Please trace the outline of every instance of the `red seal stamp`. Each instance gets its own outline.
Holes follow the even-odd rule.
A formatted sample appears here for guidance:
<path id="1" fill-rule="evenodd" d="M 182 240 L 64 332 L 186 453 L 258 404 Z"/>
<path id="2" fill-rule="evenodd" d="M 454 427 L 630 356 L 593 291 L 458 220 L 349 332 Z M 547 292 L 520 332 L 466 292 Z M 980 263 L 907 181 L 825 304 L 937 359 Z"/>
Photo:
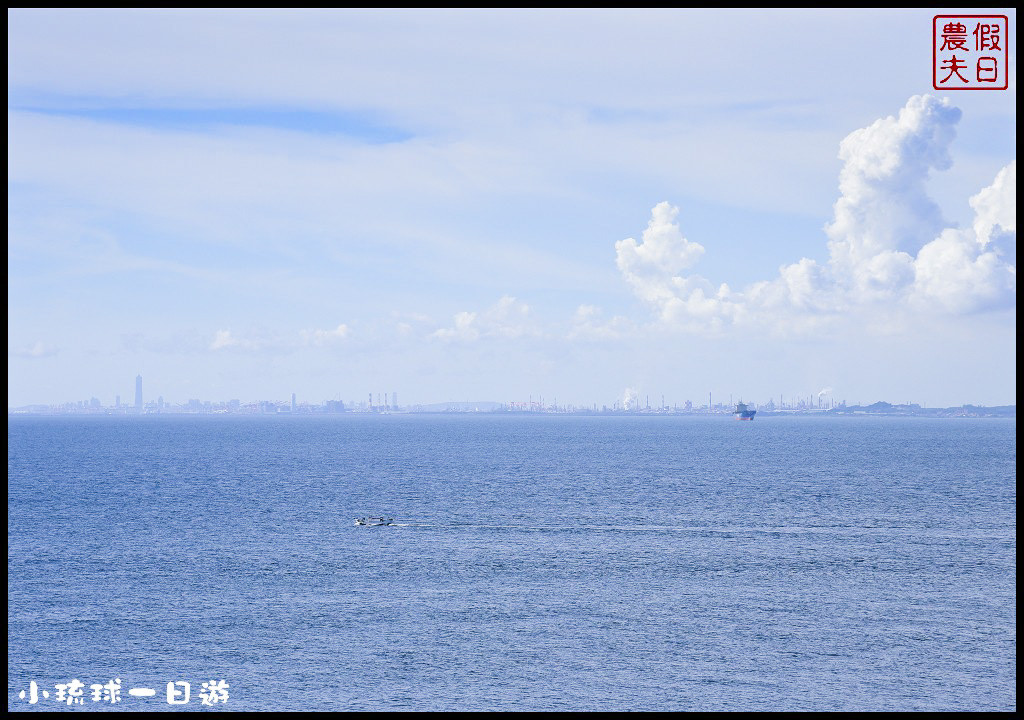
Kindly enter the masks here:
<path id="1" fill-rule="evenodd" d="M 933 19 L 933 87 L 937 90 L 1004 90 L 1008 88 L 1008 17 L 1004 15 L 936 15 Z"/>

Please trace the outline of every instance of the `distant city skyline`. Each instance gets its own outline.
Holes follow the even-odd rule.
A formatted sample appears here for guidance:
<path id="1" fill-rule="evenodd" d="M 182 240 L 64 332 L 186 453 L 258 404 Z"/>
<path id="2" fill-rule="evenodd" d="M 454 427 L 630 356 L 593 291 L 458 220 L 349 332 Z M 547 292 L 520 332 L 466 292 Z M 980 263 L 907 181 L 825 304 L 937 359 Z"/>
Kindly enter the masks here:
<path id="1" fill-rule="evenodd" d="M 683 412 L 733 408 L 738 402 L 747 402 L 755 407 L 782 410 L 827 409 L 849 405 L 859 406 L 890 402 L 884 399 L 850 402 L 845 398 L 837 398 L 830 387 L 814 392 L 787 396 L 782 393 L 775 396 L 742 396 L 727 392 L 727 399 L 707 393 L 707 403 L 691 398 L 667 401 L 664 394 L 660 394 L 660 403 L 652 405 L 650 394 L 642 396 L 633 388 L 626 388 L 619 397 L 607 402 L 580 403 L 565 399 L 560 404 L 557 395 L 548 398 L 530 395 L 527 399 L 501 399 L 489 398 L 436 400 L 399 406 L 397 391 L 378 393 L 369 392 L 364 401 L 351 394 L 343 401 L 339 392 L 337 398 L 301 399 L 293 391 L 289 399 L 273 398 L 222 399 L 194 398 L 178 401 L 166 400 L 162 394 L 147 403 L 142 402 L 143 376 L 136 375 L 135 403 L 130 411 L 138 414 L 143 412 L 260 411 L 278 411 L 284 409 L 294 413 L 301 409 L 317 408 L 329 412 L 396 410 L 437 406 L 485 406 L 489 409 L 500 408 L 511 411 L 610 411 L 631 411 L 648 410 Z M 121 407 L 120 394 L 115 394 L 113 403 L 107 404 L 93 395 L 87 400 L 69 400 L 54 404 L 31 403 L 18 407 L 9 407 L 7 412 L 42 411 L 95 411 L 111 409 L 127 414 L 130 409 Z M 930 407 L 926 401 L 902 400 L 890 404 L 904 406 Z M 977 403 L 966 402 L 945 407 L 975 406 L 986 407 Z M 1015 406 L 1015 402 L 997 406 Z"/>
<path id="2" fill-rule="evenodd" d="M 407 406 L 470 398 L 516 403 L 540 396 L 591 406 L 613 403 L 627 392 L 695 403 L 708 394 L 756 399 L 807 396 L 826 388 L 847 401 L 923 402 L 931 406 L 1012 405 L 1016 391 L 1016 66 L 1011 46 L 1008 91 L 938 92 L 932 85 L 932 10 L 370 10 L 8 10 L 8 408 L 96 397 L 133 407 L 160 398 L 351 400 L 395 391 Z M 1015 44 L 1016 10 L 1009 8 L 1009 38 Z"/>

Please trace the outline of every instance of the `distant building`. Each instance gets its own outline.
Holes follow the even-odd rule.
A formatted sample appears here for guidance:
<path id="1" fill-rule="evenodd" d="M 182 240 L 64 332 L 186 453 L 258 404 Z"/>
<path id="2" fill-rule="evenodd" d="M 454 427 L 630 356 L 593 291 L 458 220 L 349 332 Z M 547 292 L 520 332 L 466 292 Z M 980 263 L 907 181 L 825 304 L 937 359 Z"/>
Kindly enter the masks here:
<path id="1" fill-rule="evenodd" d="M 142 378 L 143 376 L 139 375 L 136 377 L 135 400 L 135 410 L 141 413 L 143 410 Z"/>

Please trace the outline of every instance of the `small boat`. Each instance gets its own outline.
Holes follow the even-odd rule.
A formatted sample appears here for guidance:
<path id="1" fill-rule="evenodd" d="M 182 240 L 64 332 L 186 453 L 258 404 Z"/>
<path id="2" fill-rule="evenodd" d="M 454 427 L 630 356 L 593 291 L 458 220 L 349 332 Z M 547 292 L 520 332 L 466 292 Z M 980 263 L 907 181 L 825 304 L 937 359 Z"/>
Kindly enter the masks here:
<path id="1" fill-rule="evenodd" d="M 355 521 L 355 525 L 360 526 L 385 526 L 394 524 L 394 518 L 386 518 L 381 516 L 379 517 L 369 517 L 357 518 Z"/>

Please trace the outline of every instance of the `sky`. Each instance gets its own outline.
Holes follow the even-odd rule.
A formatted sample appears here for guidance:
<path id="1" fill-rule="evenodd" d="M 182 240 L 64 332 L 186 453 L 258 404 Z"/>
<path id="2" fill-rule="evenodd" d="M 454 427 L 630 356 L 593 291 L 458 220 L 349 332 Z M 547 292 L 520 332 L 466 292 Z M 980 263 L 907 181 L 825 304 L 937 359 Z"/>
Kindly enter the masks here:
<path id="1" fill-rule="evenodd" d="M 851 403 L 914 402 L 928 406 L 1016 403 L 1015 152 L 1016 119 L 1015 10 L 971 10 L 1009 16 L 1008 90 L 939 92 L 932 88 L 932 18 L 942 10 L 8 10 L 8 408 L 90 399 L 130 401 L 141 373 L 147 401 L 232 400 L 357 401 L 394 391 L 401 405 L 450 401 L 534 401 L 610 406 L 630 393 L 654 405 L 736 398 L 756 402 L 817 395 Z"/>

